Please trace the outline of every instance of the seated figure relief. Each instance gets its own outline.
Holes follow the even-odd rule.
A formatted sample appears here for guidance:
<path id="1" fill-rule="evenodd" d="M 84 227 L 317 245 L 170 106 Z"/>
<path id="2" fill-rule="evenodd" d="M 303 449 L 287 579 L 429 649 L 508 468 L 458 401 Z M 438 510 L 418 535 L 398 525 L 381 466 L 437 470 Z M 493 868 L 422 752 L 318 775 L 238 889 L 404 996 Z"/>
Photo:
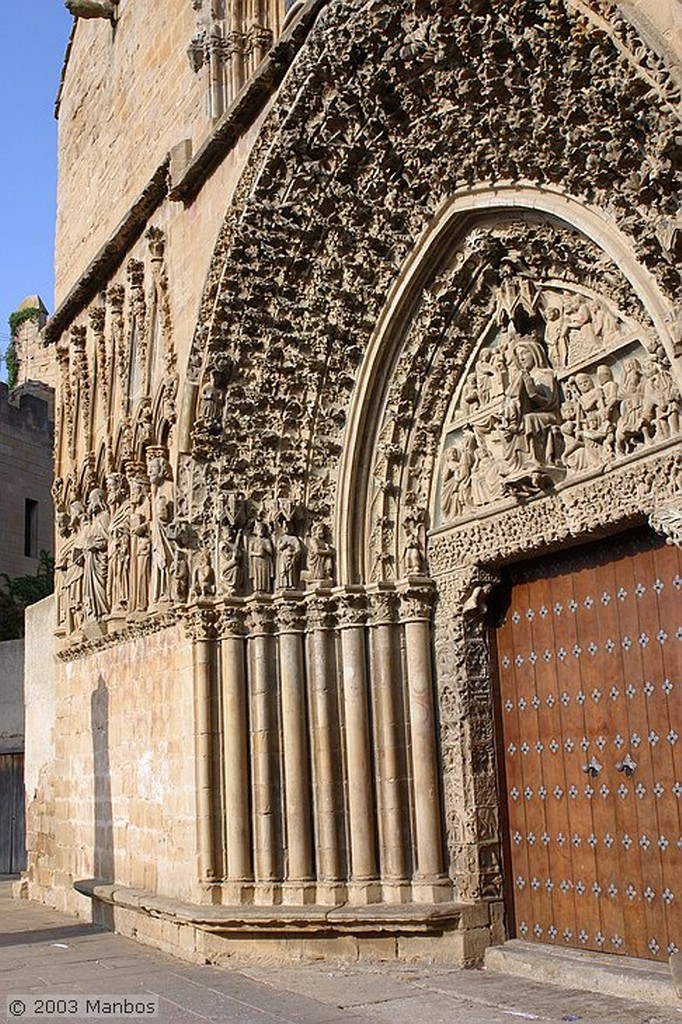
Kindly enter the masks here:
<path id="1" fill-rule="evenodd" d="M 542 294 L 534 317 L 529 317 L 523 334 L 509 321 L 491 330 L 462 381 L 440 467 L 440 513 L 442 522 L 449 522 L 511 497 L 529 499 L 580 473 L 600 472 L 609 461 L 629 456 L 641 447 L 666 441 L 679 433 L 681 401 L 671 370 L 655 343 L 592 296 L 552 289 Z"/>

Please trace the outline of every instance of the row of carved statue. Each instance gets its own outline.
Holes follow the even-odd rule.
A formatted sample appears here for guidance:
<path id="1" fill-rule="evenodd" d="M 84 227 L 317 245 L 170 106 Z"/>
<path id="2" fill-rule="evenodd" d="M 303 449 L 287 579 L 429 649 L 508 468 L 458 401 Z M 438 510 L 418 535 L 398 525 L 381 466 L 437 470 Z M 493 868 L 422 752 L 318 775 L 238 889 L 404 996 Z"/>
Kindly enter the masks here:
<path id="1" fill-rule="evenodd" d="M 84 502 L 75 498 L 57 512 L 59 540 L 56 584 L 59 628 L 69 634 L 89 623 L 100 623 L 111 617 L 120 619 L 177 604 L 224 595 L 239 595 L 332 585 L 334 580 L 335 551 L 328 539 L 324 523 L 314 523 L 303 539 L 290 523 L 271 524 L 259 517 L 238 525 L 225 520 L 212 547 L 204 546 L 192 525 L 177 516 L 171 466 L 159 449 L 149 449 L 147 463 L 131 463 L 126 473 L 112 472 L 106 476 L 106 487 L 91 485 Z"/>
<path id="2" fill-rule="evenodd" d="M 503 333 L 499 344 L 482 352 L 464 385 L 456 419 L 464 422 L 456 442 L 444 451 L 441 478 L 441 514 L 448 522 L 471 508 L 486 505 L 507 495 L 531 496 L 573 473 L 595 469 L 616 458 L 626 456 L 640 446 L 669 439 L 679 433 L 682 405 L 676 383 L 662 355 L 628 356 L 617 364 L 601 363 L 593 370 L 559 378 L 540 335 L 518 335 L 513 329 Z"/>

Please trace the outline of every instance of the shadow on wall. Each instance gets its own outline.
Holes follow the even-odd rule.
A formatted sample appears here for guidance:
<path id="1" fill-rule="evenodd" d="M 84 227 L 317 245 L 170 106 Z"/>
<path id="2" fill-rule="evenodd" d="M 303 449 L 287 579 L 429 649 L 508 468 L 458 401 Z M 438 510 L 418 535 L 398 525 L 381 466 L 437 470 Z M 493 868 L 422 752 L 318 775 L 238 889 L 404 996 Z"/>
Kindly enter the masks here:
<path id="1" fill-rule="evenodd" d="M 95 881 L 103 883 L 112 883 L 115 879 L 115 864 L 109 747 L 109 691 L 106 683 L 100 672 L 97 684 L 91 695 L 91 730 L 93 747 L 94 805 L 94 855 L 93 862 Z M 93 909 L 93 922 L 113 929 L 113 908 L 94 900 Z"/>

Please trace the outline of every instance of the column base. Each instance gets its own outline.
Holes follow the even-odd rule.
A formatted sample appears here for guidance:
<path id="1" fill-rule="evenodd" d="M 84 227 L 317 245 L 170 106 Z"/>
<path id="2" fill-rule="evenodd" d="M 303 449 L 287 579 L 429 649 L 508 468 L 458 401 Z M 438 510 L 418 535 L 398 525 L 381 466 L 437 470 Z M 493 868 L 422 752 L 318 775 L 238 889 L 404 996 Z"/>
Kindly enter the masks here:
<path id="1" fill-rule="evenodd" d="M 281 905 L 298 906 L 310 905 L 316 903 L 316 884 L 311 880 L 299 881 L 301 882 L 291 881 L 283 883 L 281 887 Z"/>
<path id="2" fill-rule="evenodd" d="M 319 905 L 335 907 L 340 906 L 348 902 L 349 898 L 348 888 L 345 883 L 337 882 L 326 882 L 322 881 L 317 883 L 316 890 L 316 901 Z"/>
<path id="3" fill-rule="evenodd" d="M 254 893 L 255 885 L 252 880 L 246 880 L 242 881 L 228 881 L 222 884 L 222 904 L 241 906 L 249 906 L 254 904 Z"/>
<path id="4" fill-rule="evenodd" d="M 381 884 L 382 896 L 382 902 L 389 904 L 400 904 L 409 903 L 412 898 L 412 883 L 407 879 L 398 879 L 396 880 L 383 880 Z"/>
<path id="5" fill-rule="evenodd" d="M 378 880 L 356 881 L 353 880 L 348 883 L 348 902 L 352 905 L 362 906 L 382 902 L 382 889 L 381 884 Z"/>
<path id="6" fill-rule="evenodd" d="M 453 900 L 453 887 L 450 879 L 443 877 L 426 878 L 413 878 L 411 886 L 413 902 L 422 903 L 441 903 L 448 902 Z"/>

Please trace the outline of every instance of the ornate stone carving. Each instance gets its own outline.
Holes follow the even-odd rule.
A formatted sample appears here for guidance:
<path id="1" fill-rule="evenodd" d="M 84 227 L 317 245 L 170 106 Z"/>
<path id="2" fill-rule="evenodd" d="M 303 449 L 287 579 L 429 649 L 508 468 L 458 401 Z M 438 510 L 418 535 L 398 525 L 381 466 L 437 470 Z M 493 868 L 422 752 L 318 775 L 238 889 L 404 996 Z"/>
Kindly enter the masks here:
<path id="1" fill-rule="evenodd" d="M 367 604 L 367 599 L 364 592 L 343 589 L 336 594 L 337 601 L 336 612 L 337 625 L 339 629 L 356 628 L 366 625 L 368 613 Z"/>
<path id="2" fill-rule="evenodd" d="M 390 624 L 398 621 L 399 596 L 393 589 L 380 589 L 368 592 L 368 625 L 375 626 Z"/>
<path id="3" fill-rule="evenodd" d="M 198 554 L 195 561 L 194 568 L 192 590 L 193 595 L 198 599 L 213 598 L 216 592 L 216 582 L 210 554 L 207 549 L 201 549 Z"/>
<path id="4" fill-rule="evenodd" d="M 652 511 L 648 517 L 649 523 L 654 530 L 665 536 L 667 544 L 682 547 L 682 502 L 675 505 L 665 505 Z"/>

